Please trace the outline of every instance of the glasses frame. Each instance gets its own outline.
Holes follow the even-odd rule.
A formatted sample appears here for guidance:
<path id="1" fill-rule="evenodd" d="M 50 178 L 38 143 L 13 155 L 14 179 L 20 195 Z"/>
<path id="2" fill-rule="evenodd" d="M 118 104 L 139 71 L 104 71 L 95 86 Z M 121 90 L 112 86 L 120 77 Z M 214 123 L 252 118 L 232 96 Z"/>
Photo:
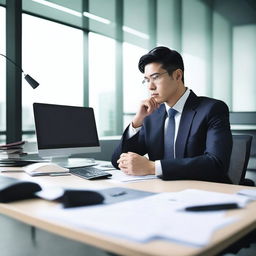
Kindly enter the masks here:
<path id="1" fill-rule="evenodd" d="M 157 82 L 161 77 L 162 75 L 167 73 L 170 74 L 168 73 L 170 72 L 166 71 L 161 73 L 156 73 L 152 74 L 150 78 L 144 78 L 142 81 L 142 85 L 149 85 L 150 82 L 157 83 Z"/>

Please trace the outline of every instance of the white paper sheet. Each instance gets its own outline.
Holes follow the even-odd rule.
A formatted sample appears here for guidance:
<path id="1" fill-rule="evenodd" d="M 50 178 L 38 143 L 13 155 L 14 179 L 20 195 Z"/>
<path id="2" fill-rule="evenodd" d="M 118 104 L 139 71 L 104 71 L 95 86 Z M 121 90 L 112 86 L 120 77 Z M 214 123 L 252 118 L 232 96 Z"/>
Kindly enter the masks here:
<path id="1" fill-rule="evenodd" d="M 252 200 L 256 200 L 256 189 L 244 189 L 237 192 L 238 195 L 242 195 L 247 197 L 251 199 Z"/>
<path id="2" fill-rule="evenodd" d="M 115 236 L 124 238 L 140 242 L 146 242 L 153 239 L 165 239 L 182 243 L 187 245 L 200 247 L 206 245 L 209 241 L 213 232 L 219 228 L 238 219 L 234 217 L 225 217 L 225 211 L 195 212 L 188 212 L 180 210 L 180 208 L 188 205 L 192 201 L 198 203 L 206 203 L 206 198 L 208 198 L 208 202 L 217 202 L 217 196 L 214 192 L 210 192 L 199 190 L 185 190 L 185 191 L 174 193 L 162 193 L 136 200 L 122 202 L 110 205 L 105 205 L 64 209 L 60 209 L 43 214 L 45 217 L 70 224 L 80 228 L 85 228 Z M 220 196 L 220 194 L 224 197 L 228 194 L 216 193 Z"/>
<path id="3" fill-rule="evenodd" d="M 137 176 L 129 175 L 128 175 L 119 170 L 108 171 L 112 174 L 112 178 L 107 181 L 115 183 L 118 182 L 133 182 L 152 179 L 156 179 L 158 178 L 154 175 Z"/>
<path id="4" fill-rule="evenodd" d="M 215 192 L 193 189 L 187 189 L 182 191 L 173 193 L 168 193 L 170 194 L 169 199 L 170 200 L 174 202 L 178 202 L 181 206 L 185 207 L 199 205 L 221 204 L 232 203 L 237 203 L 240 207 L 244 207 L 250 200 L 250 199 L 241 195 L 235 194 L 231 194 Z"/>

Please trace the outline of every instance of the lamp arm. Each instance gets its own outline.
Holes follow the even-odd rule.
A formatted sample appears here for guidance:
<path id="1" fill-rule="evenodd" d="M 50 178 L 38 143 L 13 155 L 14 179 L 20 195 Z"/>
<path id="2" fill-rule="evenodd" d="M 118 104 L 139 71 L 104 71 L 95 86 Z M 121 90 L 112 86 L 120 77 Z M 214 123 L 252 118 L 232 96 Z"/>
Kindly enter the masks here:
<path id="1" fill-rule="evenodd" d="M 24 72 L 20 66 L 18 65 L 8 57 L 5 55 L 0 53 L 0 55 L 4 57 L 9 61 L 14 64 L 17 68 L 21 70 L 22 73 L 24 73 Z"/>
<path id="2" fill-rule="evenodd" d="M 40 84 L 29 75 L 28 74 L 24 74 L 24 77 L 25 79 L 30 85 L 33 89 L 37 88 L 39 85 Z M 23 69 L 12 60 L 5 55 L 0 53 L 0 55 L 4 57 L 13 64 L 23 73 L 24 73 Z"/>

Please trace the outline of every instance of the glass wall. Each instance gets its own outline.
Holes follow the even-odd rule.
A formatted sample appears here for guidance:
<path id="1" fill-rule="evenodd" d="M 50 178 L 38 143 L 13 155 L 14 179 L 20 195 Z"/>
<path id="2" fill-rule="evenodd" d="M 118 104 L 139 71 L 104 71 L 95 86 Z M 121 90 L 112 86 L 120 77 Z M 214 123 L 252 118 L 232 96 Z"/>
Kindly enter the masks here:
<path id="1" fill-rule="evenodd" d="M 22 0 L 22 9 L 27 13 L 33 14 L 40 17 L 62 23 L 71 25 L 72 26 L 80 28 L 83 28 L 84 24 L 83 23 L 83 9 L 87 7 L 82 3 L 86 3 L 86 0 L 77 0 L 73 1 L 65 0 L 50 0 L 52 1 L 44 0 Z"/>
<path id="2" fill-rule="evenodd" d="M 131 121 L 135 113 L 138 109 L 139 105 L 141 101 L 149 96 L 147 86 L 142 85 L 143 76 L 138 69 L 138 62 L 140 57 L 148 51 L 143 48 L 124 42 L 123 45 L 123 93 L 124 97 L 123 100 L 124 122 L 124 129 Z"/>
<path id="3" fill-rule="evenodd" d="M 94 108 L 96 119 L 99 136 L 109 136 L 114 135 L 115 127 L 115 82 L 116 84 L 115 76 L 116 78 L 115 69 L 115 40 L 95 33 L 89 33 L 89 105 Z"/>
<path id="4" fill-rule="evenodd" d="M 182 3 L 182 7 L 181 11 L 182 15 L 182 20 L 181 35 L 182 41 L 181 47 L 184 60 L 185 75 L 185 79 L 186 85 L 199 95 L 211 95 L 211 37 L 212 33 L 211 20 L 211 9 L 205 4 L 200 1 L 194 0 L 187 1 L 185 0 Z"/>
<path id="5" fill-rule="evenodd" d="M 212 45 L 212 97 L 220 99 L 227 103 L 232 111 L 232 65 L 233 67 L 232 60 L 232 26 L 228 20 L 222 15 L 215 11 L 214 10 L 213 17 L 213 31 L 212 36 L 213 34 Z"/>
<path id="6" fill-rule="evenodd" d="M 6 130 L 6 79 L 6 60 L 4 57 L 0 56 L 0 133 L 0 143 L 3 143 L 5 140 L 5 136 L 4 134 Z M 5 27 L 6 23 L 5 14 L 5 8 L 4 8 L 0 6 L 0 53 L 5 55 L 6 51 L 6 43 L 5 45 L 6 38 Z"/>
<path id="7" fill-rule="evenodd" d="M 256 102 L 254 98 L 256 91 L 256 80 L 255 76 L 256 64 L 256 1 L 235 0 L 237 1 L 221 0 L 103 0 L 69 1 L 53 0 L 23 0 L 22 54 L 23 70 L 39 81 L 40 85 L 36 90 L 32 90 L 23 79 L 22 96 L 23 133 L 34 129 L 33 123 L 32 102 L 42 102 L 73 105 L 88 105 L 94 108 L 100 136 L 120 135 L 122 129 L 130 122 L 137 110 L 140 101 L 148 97 L 147 89 L 141 86 L 142 75 L 137 68 L 139 58 L 149 50 L 157 45 L 163 45 L 179 51 L 183 55 L 185 66 L 185 85 L 193 90 L 197 94 L 221 99 L 227 103 L 231 111 L 256 111 Z M 0 87 L 0 130 L 5 131 L 5 86 Z M 0 48 L 5 53 L 5 27 L 4 8 L 0 8 L 1 29 Z M 0 65 L 1 74 L 5 74 L 5 60 L 1 60 Z M 5 85 L 5 75 L 0 76 L 1 85 Z"/>
<path id="8" fill-rule="evenodd" d="M 28 73 L 40 83 L 39 87 L 34 90 L 30 87 L 23 78 L 22 111 L 22 123 L 23 131 L 34 130 L 34 125 L 32 109 L 33 102 L 38 102 L 79 106 L 83 106 L 83 34 L 81 30 L 25 14 L 22 17 L 23 21 L 22 26 L 23 31 L 22 44 L 23 70 Z"/>
<path id="9" fill-rule="evenodd" d="M 89 0 L 88 5 L 89 8 L 88 13 L 84 13 L 84 17 L 88 17 L 89 29 L 91 31 L 96 32 L 109 37 L 114 38 L 115 38 L 115 34 L 116 26 L 115 22 L 116 18 L 116 9 L 115 0 Z"/>
<path id="10" fill-rule="evenodd" d="M 255 77 L 256 63 L 256 2 L 251 0 L 249 5 L 246 1 L 241 0 L 231 1 L 225 0 L 221 1 L 217 0 L 210 1 L 204 0 L 157 0 L 157 44 L 167 46 L 177 50 L 181 53 L 184 59 L 185 69 L 185 84 L 197 94 L 216 98 L 225 101 L 228 105 L 231 111 L 256 111 L 256 103 L 255 99 L 256 89 L 256 81 Z"/>
<path id="11" fill-rule="evenodd" d="M 233 86 L 232 103 L 233 111 L 256 111 L 256 60 L 256 24 L 250 24 L 246 25 L 233 26 L 233 49 L 232 53 L 233 61 L 233 69 L 232 76 Z"/>
<path id="12" fill-rule="evenodd" d="M 139 0 L 141 1 L 133 0 L 124 0 L 124 20 L 123 29 L 124 37 L 124 41 L 129 43 L 135 45 L 145 48 L 149 48 L 150 34 L 150 18 L 151 18 L 149 14 L 150 2 L 149 0 Z"/>

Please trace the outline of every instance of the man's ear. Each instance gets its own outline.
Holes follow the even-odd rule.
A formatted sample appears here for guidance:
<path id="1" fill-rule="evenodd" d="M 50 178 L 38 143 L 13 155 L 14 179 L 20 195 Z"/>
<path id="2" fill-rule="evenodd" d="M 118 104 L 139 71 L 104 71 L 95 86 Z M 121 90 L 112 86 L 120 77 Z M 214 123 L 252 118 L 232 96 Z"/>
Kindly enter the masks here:
<path id="1" fill-rule="evenodd" d="M 182 80 L 183 72 L 181 69 L 177 69 L 176 71 L 175 69 L 175 75 L 174 76 L 175 80 L 180 81 Z"/>

